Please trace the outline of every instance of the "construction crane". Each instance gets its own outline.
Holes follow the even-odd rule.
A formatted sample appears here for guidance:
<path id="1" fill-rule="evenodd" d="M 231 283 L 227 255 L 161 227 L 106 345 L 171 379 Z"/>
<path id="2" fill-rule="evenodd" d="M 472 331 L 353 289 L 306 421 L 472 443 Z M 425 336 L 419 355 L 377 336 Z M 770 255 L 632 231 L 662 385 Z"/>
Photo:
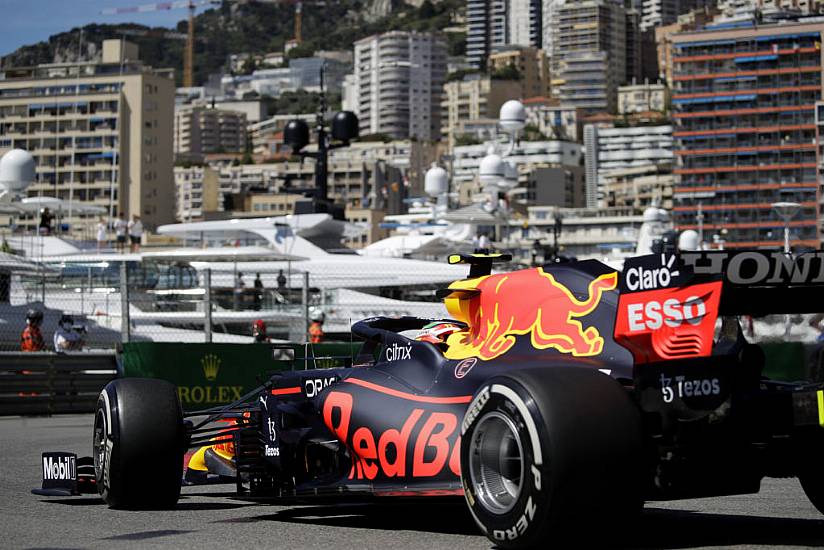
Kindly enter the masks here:
<path id="1" fill-rule="evenodd" d="M 203 6 L 214 6 L 222 4 L 220 0 L 179 0 L 177 1 L 105 9 L 99 12 L 103 15 L 138 14 L 159 11 L 167 11 L 184 8 L 188 9 L 188 31 L 186 37 L 186 46 L 184 58 L 184 72 L 183 83 L 184 87 L 193 87 L 194 47 L 195 38 L 194 27 L 194 17 L 196 8 Z M 263 3 L 277 4 L 282 3 L 290 3 L 295 5 L 294 34 L 294 43 L 299 46 L 302 41 L 302 0 L 259 0 Z M 179 38 L 177 33 L 169 33 L 165 38 Z M 138 35 L 139 31 L 135 31 L 131 34 Z M 317 4 L 324 4 L 322 0 Z"/>
<path id="2" fill-rule="evenodd" d="M 184 70 L 183 85 L 186 87 L 193 87 L 194 45 L 194 17 L 196 8 L 203 6 L 212 6 L 221 4 L 219 0 L 182 0 L 171 2 L 165 2 L 135 6 L 104 9 L 100 14 L 105 15 L 136 14 L 158 11 L 167 11 L 184 8 L 188 9 L 188 29 L 186 41 L 186 46 L 184 58 Z"/>

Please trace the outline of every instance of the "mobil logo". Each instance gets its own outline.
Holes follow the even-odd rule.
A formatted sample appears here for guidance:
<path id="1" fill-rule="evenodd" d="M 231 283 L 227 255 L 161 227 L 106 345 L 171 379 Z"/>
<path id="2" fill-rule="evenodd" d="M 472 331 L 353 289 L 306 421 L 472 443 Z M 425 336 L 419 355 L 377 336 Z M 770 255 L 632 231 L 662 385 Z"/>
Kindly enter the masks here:
<path id="1" fill-rule="evenodd" d="M 705 356 L 710 354 L 721 293 L 721 281 L 680 287 L 625 294 L 620 296 L 615 327 L 615 340 L 632 351 L 637 363 L 694 356 Z"/>
<path id="2" fill-rule="evenodd" d="M 455 333 L 448 338 L 449 348 L 445 355 L 452 360 L 476 357 L 485 360 L 494 359 L 510 350 L 519 335 L 529 335 L 532 346 L 538 349 L 553 349 L 576 356 L 591 356 L 600 354 L 603 349 L 604 340 L 596 326 L 585 327 L 579 319 L 592 313 L 601 301 L 603 294 L 617 287 L 617 272 L 610 272 L 593 278 L 588 285 L 588 296 L 580 301 L 571 290 L 542 268 L 536 268 L 509 273 L 486 276 L 453 283 L 449 289 L 463 292 L 464 299 L 447 298 L 446 305 L 453 316 L 469 325 L 469 329 Z"/>

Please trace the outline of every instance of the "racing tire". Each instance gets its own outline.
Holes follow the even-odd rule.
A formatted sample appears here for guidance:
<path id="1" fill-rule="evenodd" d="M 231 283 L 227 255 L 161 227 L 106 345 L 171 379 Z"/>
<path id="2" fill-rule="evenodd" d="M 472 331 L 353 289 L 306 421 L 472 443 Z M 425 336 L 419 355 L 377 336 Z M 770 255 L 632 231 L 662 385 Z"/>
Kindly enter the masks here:
<path id="1" fill-rule="evenodd" d="M 166 509 L 174 507 L 179 499 L 182 481 L 185 434 L 180 403 L 175 386 L 167 381 L 155 379 L 125 378 L 112 381 L 101 392 L 96 407 L 93 442 L 93 452 L 96 480 L 99 494 L 111 508 L 134 509 Z"/>
<path id="2" fill-rule="evenodd" d="M 798 476 L 801 486 L 809 500 L 818 511 L 824 514 L 824 471 L 821 466 L 820 461 L 822 456 L 824 456 L 824 439 L 817 437 L 815 442 L 808 445 L 802 454 L 803 458 L 800 467 Z"/>
<path id="3" fill-rule="evenodd" d="M 477 391 L 464 416 L 461 432 L 461 475 L 466 501 L 476 522 L 491 541 L 501 548 L 558 547 L 580 546 L 583 541 L 618 532 L 607 525 L 620 526 L 633 519 L 643 507 L 642 490 L 644 484 L 640 412 L 626 389 L 608 376 L 593 369 L 574 367 L 547 367 L 538 369 L 526 369 L 490 379 Z"/>

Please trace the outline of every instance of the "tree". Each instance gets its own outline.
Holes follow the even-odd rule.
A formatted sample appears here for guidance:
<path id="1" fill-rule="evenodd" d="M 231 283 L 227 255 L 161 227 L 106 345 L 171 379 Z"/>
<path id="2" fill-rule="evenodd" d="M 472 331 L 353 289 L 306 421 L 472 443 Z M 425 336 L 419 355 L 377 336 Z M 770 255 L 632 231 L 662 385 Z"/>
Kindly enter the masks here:
<path id="1" fill-rule="evenodd" d="M 513 80 L 518 81 L 522 79 L 520 72 L 517 67 L 513 63 L 492 72 L 490 76 L 494 80 Z"/>

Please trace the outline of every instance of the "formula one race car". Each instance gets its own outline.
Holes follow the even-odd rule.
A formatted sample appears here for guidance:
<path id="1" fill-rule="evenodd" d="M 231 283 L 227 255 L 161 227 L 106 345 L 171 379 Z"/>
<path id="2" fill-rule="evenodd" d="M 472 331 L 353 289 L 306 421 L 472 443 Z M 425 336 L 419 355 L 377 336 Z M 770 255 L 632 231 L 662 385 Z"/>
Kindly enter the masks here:
<path id="1" fill-rule="evenodd" d="M 110 507 L 135 508 L 173 507 L 179 498 L 185 450 L 200 448 L 189 464 L 188 479 L 218 474 L 235 479 L 243 495 L 283 502 L 341 499 L 462 495 L 481 530 L 500 547 L 511 548 L 553 543 L 588 518 L 628 522 L 645 501 L 756 493 L 764 476 L 798 476 L 812 503 L 824 513 L 824 383 L 783 383 L 763 377 L 764 352 L 742 336 L 737 316 L 805 312 L 821 306 L 824 252 L 793 257 L 767 252 L 694 252 L 629 259 L 620 273 L 596 261 L 572 262 L 492 274 L 493 263 L 510 259 L 501 255 L 454 255 L 450 262 L 471 264 L 469 277 L 439 291 L 453 319 L 371 318 L 356 323 L 351 331 L 366 343 L 352 368 L 284 372 L 230 406 L 183 415 L 174 385 L 155 379 L 120 379 L 108 384 L 99 397 L 94 430 L 94 463 L 98 490 Z M 723 327 L 715 339 L 717 320 Z"/>

